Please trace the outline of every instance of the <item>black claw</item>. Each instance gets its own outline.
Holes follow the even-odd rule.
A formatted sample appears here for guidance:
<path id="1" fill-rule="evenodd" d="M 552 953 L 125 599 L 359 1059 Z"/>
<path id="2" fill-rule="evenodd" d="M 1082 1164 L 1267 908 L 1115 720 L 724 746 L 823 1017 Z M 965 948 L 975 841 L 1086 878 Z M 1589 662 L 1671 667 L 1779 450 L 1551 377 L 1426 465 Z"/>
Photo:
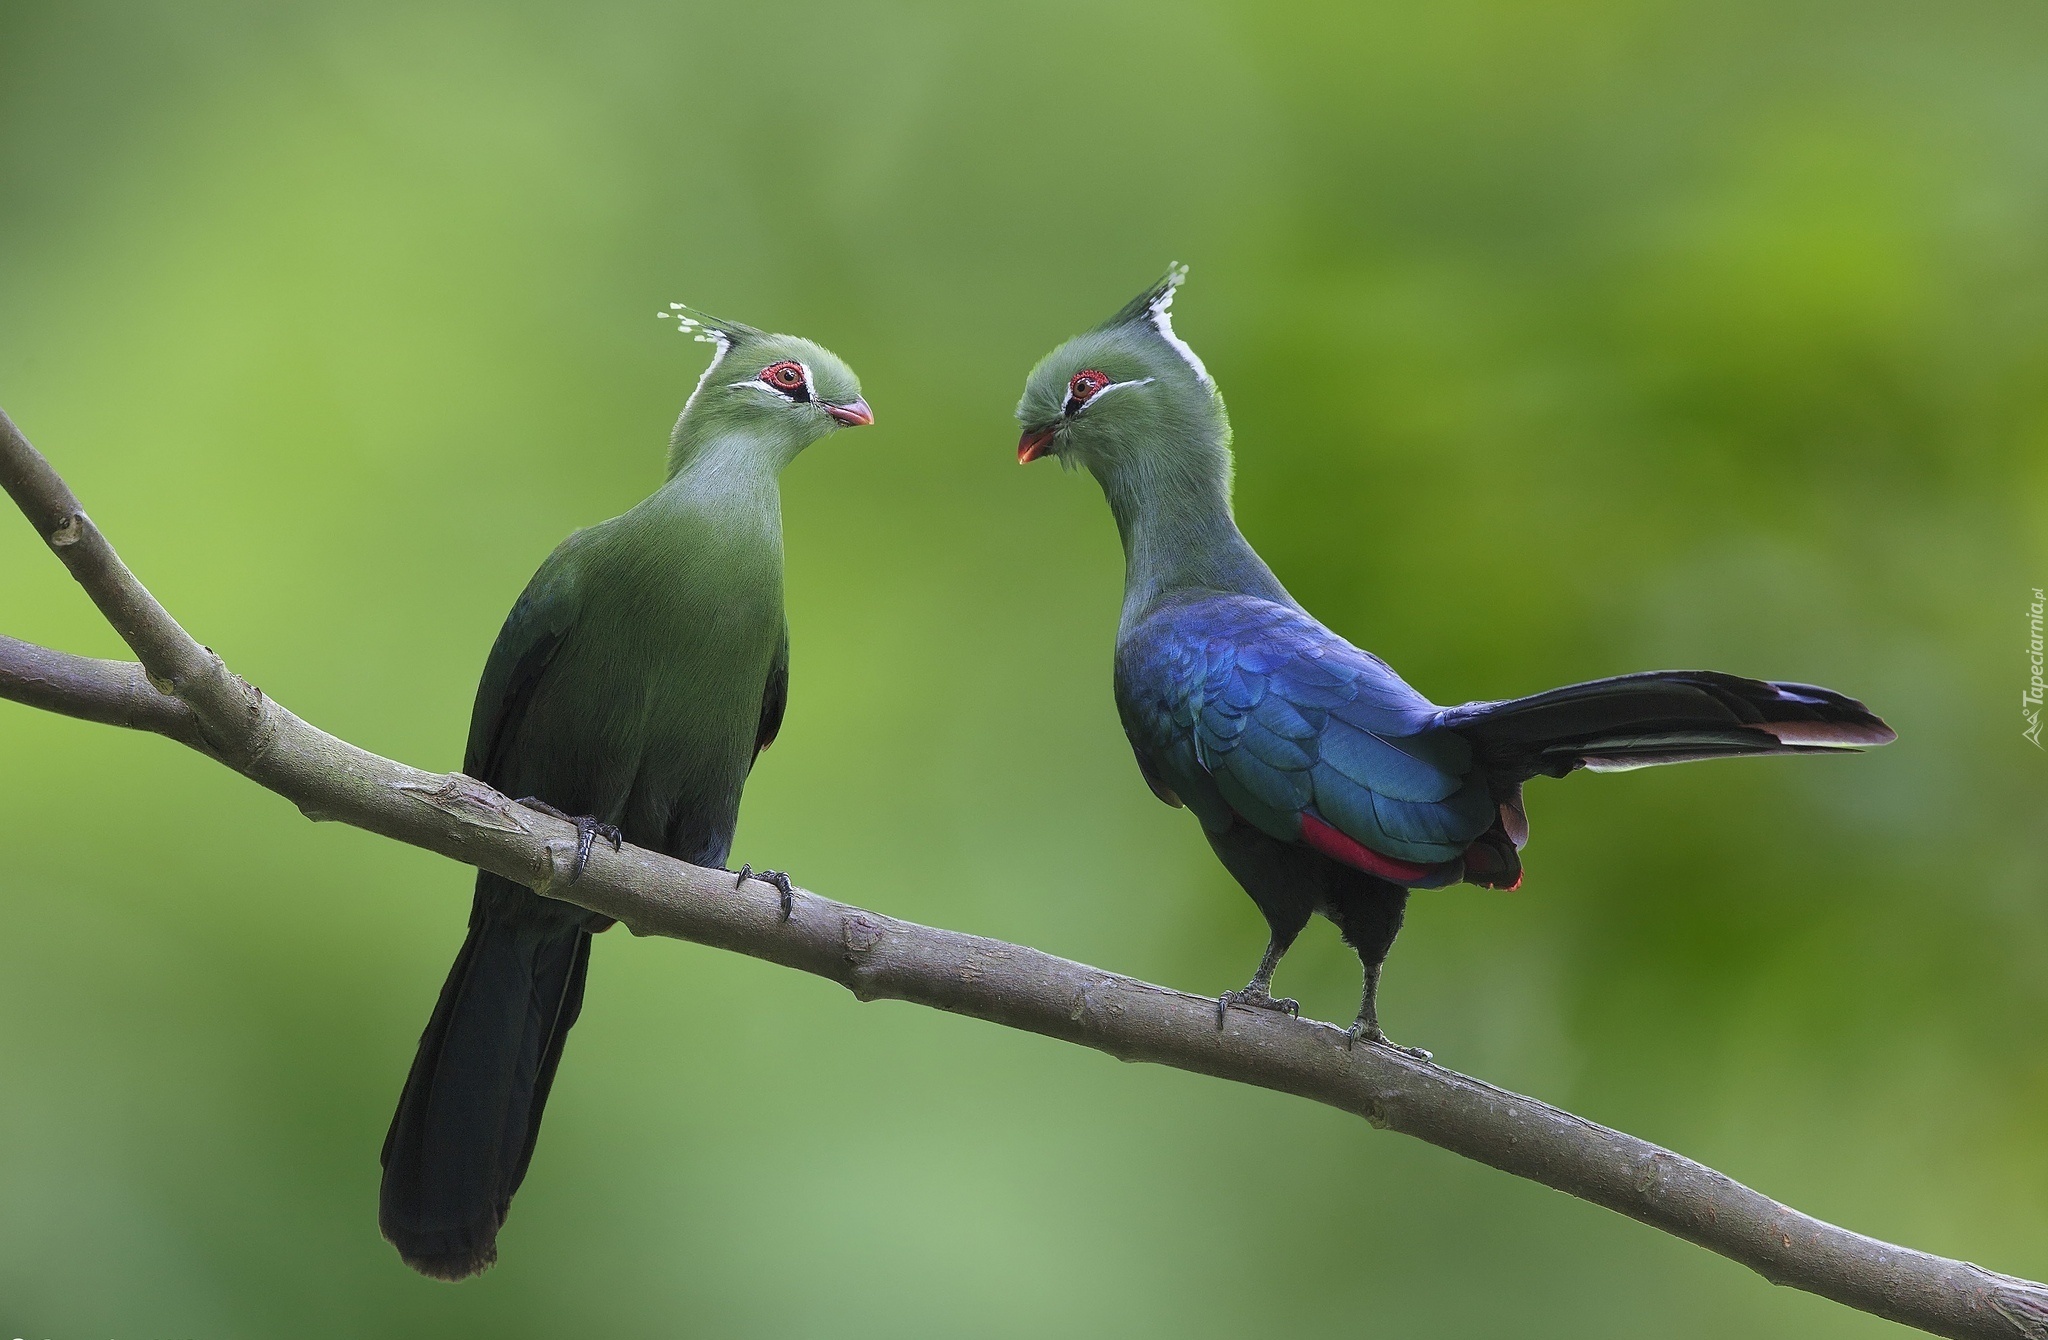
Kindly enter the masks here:
<path id="1" fill-rule="evenodd" d="M 1275 998 L 1265 991 L 1247 990 L 1225 992 L 1218 999 L 1218 1030 L 1222 1031 L 1228 1008 L 1234 1005 L 1242 1008 L 1263 1009 L 1287 1014 L 1291 1018 L 1299 1018 L 1299 1003 L 1291 998 Z"/>
<path id="2" fill-rule="evenodd" d="M 1429 1061 L 1434 1054 L 1426 1050 L 1393 1043 L 1376 1024 L 1361 1019 L 1353 1024 L 1346 1032 L 1346 1048 L 1350 1051 L 1361 1038 L 1418 1060 Z"/>
<path id="3" fill-rule="evenodd" d="M 587 865 L 590 852 L 596 839 L 602 838 L 616 851 L 622 850 L 623 840 L 621 831 L 617 826 L 599 821 L 592 817 L 569 814 L 536 797 L 523 797 L 516 802 L 573 825 L 578 833 L 576 855 L 572 865 L 571 882 L 579 879 Z"/>
<path id="4" fill-rule="evenodd" d="M 786 872 L 774 870 L 753 871 L 750 864 L 743 863 L 735 884 L 736 891 L 750 878 L 770 884 L 779 890 L 780 898 L 780 908 L 779 921 L 788 922 L 793 914 L 793 890 L 791 882 Z"/>
<path id="5" fill-rule="evenodd" d="M 602 838 L 616 851 L 622 850 L 622 834 L 616 826 L 599 822 L 585 817 L 574 819 L 578 834 L 578 853 L 571 880 L 579 877 L 587 864 L 590 851 L 596 839 Z"/>

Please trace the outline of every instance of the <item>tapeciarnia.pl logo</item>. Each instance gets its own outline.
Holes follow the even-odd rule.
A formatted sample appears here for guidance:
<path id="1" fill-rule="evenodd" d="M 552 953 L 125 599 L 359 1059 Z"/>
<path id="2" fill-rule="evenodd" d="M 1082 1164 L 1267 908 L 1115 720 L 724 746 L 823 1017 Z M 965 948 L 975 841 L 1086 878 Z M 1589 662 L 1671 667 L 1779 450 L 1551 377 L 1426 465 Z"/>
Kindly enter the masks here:
<path id="1" fill-rule="evenodd" d="M 2041 714 L 2044 696 L 2044 607 L 2048 607 L 2048 597 L 2043 588 L 2033 588 L 2029 615 L 2030 636 L 2029 641 L 2030 683 L 2023 695 L 2023 715 L 2027 724 L 2022 735 L 2039 749 L 2043 747 L 2041 736 L 2042 726 Z"/>

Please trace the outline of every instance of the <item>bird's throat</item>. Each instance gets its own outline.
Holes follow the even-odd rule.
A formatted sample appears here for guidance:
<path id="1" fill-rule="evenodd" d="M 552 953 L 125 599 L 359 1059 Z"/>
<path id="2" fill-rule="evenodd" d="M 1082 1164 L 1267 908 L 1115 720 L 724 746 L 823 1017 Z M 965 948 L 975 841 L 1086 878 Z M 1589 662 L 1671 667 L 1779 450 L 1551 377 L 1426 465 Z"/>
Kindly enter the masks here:
<path id="1" fill-rule="evenodd" d="M 1206 453 L 1186 453 L 1149 468 L 1108 468 L 1096 470 L 1119 530 L 1127 561 L 1123 623 L 1129 627 L 1159 600 L 1180 590 L 1205 589 L 1252 595 L 1293 604 L 1288 594 L 1238 529 L 1230 504 L 1227 454 L 1220 453 L 1220 463 L 1205 458 Z"/>

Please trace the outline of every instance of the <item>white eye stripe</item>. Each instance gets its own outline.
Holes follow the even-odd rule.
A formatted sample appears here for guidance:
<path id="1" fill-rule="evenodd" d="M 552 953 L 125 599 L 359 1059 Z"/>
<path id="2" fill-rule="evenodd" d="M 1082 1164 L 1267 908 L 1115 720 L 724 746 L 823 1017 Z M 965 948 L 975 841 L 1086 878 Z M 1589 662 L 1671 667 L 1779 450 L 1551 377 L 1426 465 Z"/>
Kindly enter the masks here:
<path id="1" fill-rule="evenodd" d="M 729 384 L 731 389 L 754 389 L 768 392 L 791 403 L 811 403 L 815 401 L 814 382 L 809 365 L 800 361 L 791 360 L 802 371 L 803 380 L 798 386 L 790 388 L 780 387 L 758 376 L 739 382 Z M 797 392 L 803 393 L 804 399 L 798 400 Z"/>
<path id="2" fill-rule="evenodd" d="M 1070 395 L 1063 409 L 1063 414 L 1068 417 L 1077 415 L 1096 403 L 1111 392 L 1120 389 L 1141 386 L 1152 383 L 1155 379 L 1150 377 L 1108 383 L 1086 400 L 1081 402 Z"/>

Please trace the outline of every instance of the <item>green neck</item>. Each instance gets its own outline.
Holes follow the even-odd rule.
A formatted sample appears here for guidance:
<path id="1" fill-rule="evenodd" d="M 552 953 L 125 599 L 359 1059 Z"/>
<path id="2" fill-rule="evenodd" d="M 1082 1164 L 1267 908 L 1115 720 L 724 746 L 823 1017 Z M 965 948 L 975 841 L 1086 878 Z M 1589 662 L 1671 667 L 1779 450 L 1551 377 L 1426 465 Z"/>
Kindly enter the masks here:
<path id="1" fill-rule="evenodd" d="M 771 481 L 811 443 L 813 437 L 798 424 L 778 421 L 782 416 L 743 416 L 699 411 L 693 407 L 680 418 L 672 434 L 668 462 L 670 479 L 688 473 L 706 480 L 735 475 L 763 475 Z"/>
<path id="2" fill-rule="evenodd" d="M 778 475 L 787 458 L 770 442 L 729 429 L 672 456 L 670 478 L 629 515 L 629 524 L 646 528 L 667 546 L 700 546 L 705 535 L 751 535 L 778 556 L 781 549 L 781 504 Z"/>
<path id="3" fill-rule="evenodd" d="M 683 425 L 672 441 L 669 463 L 671 481 L 688 477 L 700 486 L 739 485 L 749 482 L 764 482 L 772 489 L 784 468 L 793 461 L 807 443 L 788 440 L 788 435 L 755 426 L 719 425 L 717 431 L 704 433 L 700 439 Z"/>
<path id="4" fill-rule="evenodd" d="M 1185 590 L 1208 590 L 1256 596 L 1294 607 L 1295 602 L 1237 528 L 1230 506 L 1229 454 L 1219 435 L 1212 440 L 1156 447 L 1134 460 L 1101 464 L 1095 470 L 1118 526 L 1127 561 L 1122 627 L 1127 629 L 1163 598 Z"/>

